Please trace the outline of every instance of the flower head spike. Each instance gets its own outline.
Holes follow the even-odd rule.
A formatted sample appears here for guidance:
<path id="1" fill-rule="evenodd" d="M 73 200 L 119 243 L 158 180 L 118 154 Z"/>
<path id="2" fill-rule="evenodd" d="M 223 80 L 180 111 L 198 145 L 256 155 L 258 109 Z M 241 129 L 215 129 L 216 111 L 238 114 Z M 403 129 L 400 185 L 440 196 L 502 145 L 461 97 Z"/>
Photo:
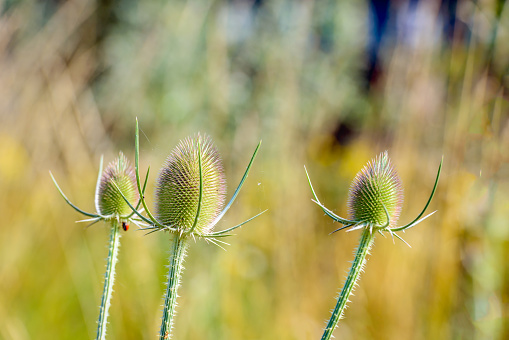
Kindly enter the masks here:
<path id="1" fill-rule="evenodd" d="M 197 210 L 200 203 L 200 187 L 203 187 L 200 210 L 195 229 L 199 234 L 208 234 L 211 230 L 211 223 L 219 214 L 224 204 L 226 191 L 226 182 L 221 159 L 217 150 L 208 136 L 198 135 L 193 138 L 187 138 L 180 142 L 171 153 L 161 171 L 157 182 L 156 197 L 156 216 L 159 222 L 165 225 L 176 226 L 185 231 L 189 231 L 195 222 Z M 200 186 L 200 171 L 199 152 L 201 152 L 201 171 L 202 183 Z"/>
<path id="2" fill-rule="evenodd" d="M 399 176 L 389 160 L 387 150 L 367 164 L 356 176 L 351 185 L 349 194 L 348 205 L 351 219 L 357 221 L 361 221 L 367 224 L 375 226 L 383 226 L 388 222 L 387 215 L 389 216 L 389 223 L 388 227 L 394 227 L 400 214 L 403 200 L 403 191 Z"/>
<path id="3" fill-rule="evenodd" d="M 139 197 L 136 185 L 136 179 L 134 170 L 122 152 L 120 152 L 118 158 L 107 166 L 100 179 L 98 189 L 96 193 L 96 207 L 99 213 L 104 216 L 127 216 L 132 212 L 130 207 L 125 202 L 120 192 L 131 202 L 137 201 Z"/>

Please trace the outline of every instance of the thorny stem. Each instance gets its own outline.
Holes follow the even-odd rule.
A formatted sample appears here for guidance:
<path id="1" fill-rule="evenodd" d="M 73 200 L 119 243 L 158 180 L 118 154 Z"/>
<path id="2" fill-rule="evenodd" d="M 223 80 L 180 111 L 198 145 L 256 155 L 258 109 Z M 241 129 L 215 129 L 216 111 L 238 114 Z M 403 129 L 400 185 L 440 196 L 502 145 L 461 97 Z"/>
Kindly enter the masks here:
<path id="1" fill-rule="evenodd" d="M 107 266 L 105 274 L 105 279 L 101 304 L 99 313 L 97 335 L 96 340 L 104 340 L 106 336 L 106 331 L 108 315 L 108 311 L 110 306 L 110 302 L 113 290 L 116 262 L 117 264 L 118 251 L 120 244 L 120 231 L 121 225 L 118 221 L 114 220 L 111 226 L 111 232 L 109 246 L 109 252 L 107 260 Z"/>
<path id="2" fill-rule="evenodd" d="M 321 340 L 326 340 L 330 339 L 335 328 L 336 328 L 346 306 L 349 297 L 353 290 L 363 268 L 365 264 L 367 255 L 374 242 L 375 234 L 370 231 L 370 228 L 365 228 L 361 236 L 360 242 L 355 254 L 355 258 L 343 287 L 334 310 L 322 336 Z"/>
<path id="3" fill-rule="evenodd" d="M 177 290 L 180 283 L 180 278 L 183 267 L 183 261 L 186 254 L 187 244 L 186 237 L 175 233 L 169 260 L 169 267 L 167 288 L 164 301 L 162 320 L 159 339 L 161 340 L 165 340 L 170 338 L 175 312 L 177 296 Z"/>

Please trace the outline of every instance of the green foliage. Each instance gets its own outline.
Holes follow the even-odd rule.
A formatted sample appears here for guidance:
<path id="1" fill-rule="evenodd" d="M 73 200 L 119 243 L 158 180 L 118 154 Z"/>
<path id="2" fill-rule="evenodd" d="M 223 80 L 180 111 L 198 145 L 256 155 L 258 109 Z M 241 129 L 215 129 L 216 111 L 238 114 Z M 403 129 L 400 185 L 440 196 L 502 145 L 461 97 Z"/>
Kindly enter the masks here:
<path id="1" fill-rule="evenodd" d="M 0 110 L 0 258 L 0 338 L 49 340 L 58 339 L 90 339 L 95 338 L 110 224 L 99 223 L 89 228 L 73 222 L 82 216 L 64 204 L 46 172 L 50 168 L 68 197 L 82 209 L 96 213 L 93 200 L 98 161 L 103 153 L 108 163 L 122 150 L 132 160 L 133 122 L 136 115 L 142 123 L 140 171 L 156 166 L 147 183 L 147 204 L 153 208 L 157 175 L 171 148 L 182 139 L 201 131 L 212 136 L 223 158 L 229 196 L 233 193 L 257 142 L 263 138 L 263 149 L 230 212 L 214 227 L 217 231 L 269 207 L 273 208 L 223 250 L 203 242 L 189 248 L 174 334 L 175 339 L 243 339 L 286 340 L 317 339 L 321 332 L 360 233 L 328 234 L 340 225 L 323 217 L 324 212 L 312 204 L 301 165 L 306 164 L 319 197 L 335 214 L 347 217 L 348 189 L 356 173 L 374 156 L 387 149 L 405 187 L 405 201 L 399 222 L 412 221 L 428 198 L 439 158 L 446 154 L 438 191 L 428 209 L 438 211 L 423 227 L 401 235 L 413 248 L 378 238 L 360 287 L 334 336 L 340 340 L 474 339 L 509 339 L 507 300 L 509 289 L 507 212 L 509 205 L 508 57 L 509 4 L 496 12 L 494 1 L 458 1 L 459 25 L 452 36 L 440 36 L 437 2 L 419 1 L 422 17 L 433 26 L 417 30 L 432 37 L 408 46 L 406 37 L 386 43 L 376 83 L 366 90 L 364 77 L 369 26 L 368 1 L 337 1 L 124 1 L 112 3 L 89 1 L 26 1 L 12 1 L 2 14 Z M 165 237 L 141 237 L 132 223 L 128 233 L 123 233 L 107 335 L 112 339 L 153 339 L 160 323 L 163 285 L 161 281 L 167 273 L 169 238 Z M 246 5 L 263 3 L 251 17 Z"/>

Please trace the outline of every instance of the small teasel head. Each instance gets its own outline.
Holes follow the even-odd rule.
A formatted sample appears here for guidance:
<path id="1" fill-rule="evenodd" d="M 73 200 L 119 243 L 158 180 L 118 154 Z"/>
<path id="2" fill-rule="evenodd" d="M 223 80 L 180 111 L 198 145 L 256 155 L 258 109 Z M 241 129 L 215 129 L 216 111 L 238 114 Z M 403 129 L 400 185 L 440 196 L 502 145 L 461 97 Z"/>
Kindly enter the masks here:
<path id="1" fill-rule="evenodd" d="M 351 185 L 349 193 L 348 206 L 351 220 L 360 221 L 373 227 L 382 226 L 391 228 L 395 227 L 400 214 L 403 200 L 403 189 L 399 177 L 388 156 L 387 150 L 368 163 L 356 176 Z M 386 226 L 388 215 L 391 222 Z"/>
<path id="2" fill-rule="evenodd" d="M 156 191 L 156 212 L 157 218 L 162 224 L 188 232 L 196 222 L 195 231 L 203 235 L 210 232 L 212 222 L 219 214 L 224 204 L 226 191 L 226 182 L 222 162 L 219 154 L 210 137 L 198 134 L 193 137 L 189 137 L 181 141 L 170 154 L 158 177 Z M 201 160 L 202 184 L 202 197 L 200 203 L 200 160 L 198 154 L 200 152 Z"/>
<path id="3" fill-rule="evenodd" d="M 122 152 L 120 152 L 118 158 L 109 164 L 103 172 L 100 179 L 96 193 L 96 198 L 98 213 L 104 216 L 109 216 L 113 215 L 120 216 L 128 216 L 132 211 L 122 196 L 123 195 L 131 202 L 136 202 L 139 197 L 136 183 L 136 179 L 134 170 Z M 119 191 L 120 188 L 122 194 Z"/>

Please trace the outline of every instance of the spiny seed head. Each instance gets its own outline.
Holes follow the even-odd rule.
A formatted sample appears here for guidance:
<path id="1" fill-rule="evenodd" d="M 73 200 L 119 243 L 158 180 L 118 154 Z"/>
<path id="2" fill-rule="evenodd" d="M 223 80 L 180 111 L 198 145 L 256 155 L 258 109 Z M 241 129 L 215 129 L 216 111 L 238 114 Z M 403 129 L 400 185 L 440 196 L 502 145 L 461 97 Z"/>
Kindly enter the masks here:
<path id="1" fill-rule="evenodd" d="M 133 204 L 138 200 L 139 196 L 136 187 L 136 181 L 135 172 L 125 156 L 120 151 L 118 158 L 109 164 L 103 172 L 100 181 L 97 193 L 97 198 L 99 213 L 104 216 L 114 215 L 123 216 L 130 214 L 132 210 L 125 201 L 118 189 L 120 189 L 124 196 Z"/>
<path id="2" fill-rule="evenodd" d="M 156 213 L 159 221 L 165 225 L 187 230 L 193 227 L 197 212 L 200 192 L 200 180 L 198 150 L 201 154 L 203 186 L 203 193 L 200 212 L 195 230 L 200 233 L 206 233 L 210 231 L 210 224 L 219 214 L 224 203 L 226 191 L 226 183 L 221 158 L 210 137 L 198 134 L 194 137 L 189 137 L 181 141 L 170 154 L 158 177 L 156 192 Z"/>
<path id="3" fill-rule="evenodd" d="M 356 176 L 350 187 L 348 204 L 351 220 L 362 221 L 374 226 L 379 226 L 384 225 L 387 221 L 386 208 L 390 218 L 390 223 L 389 227 L 394 227 L 399 217 L 403 200 L 403 189 L 399 177 L 390 160 L 386 151 L 377 157 L 369 162 Z"/>

